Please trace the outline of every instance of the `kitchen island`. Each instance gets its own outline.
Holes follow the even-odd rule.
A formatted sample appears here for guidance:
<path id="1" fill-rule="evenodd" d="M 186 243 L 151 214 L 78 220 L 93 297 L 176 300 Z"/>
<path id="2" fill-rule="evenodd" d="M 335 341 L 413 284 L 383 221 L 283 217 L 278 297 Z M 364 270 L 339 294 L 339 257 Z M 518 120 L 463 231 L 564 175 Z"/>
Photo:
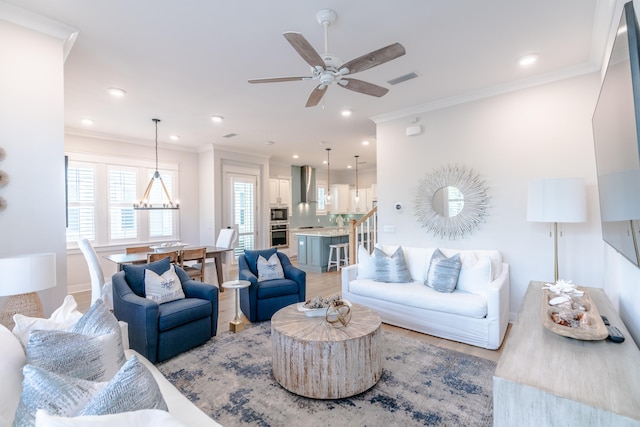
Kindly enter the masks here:
<path id="1" fill-rule="evenodd" d="M 299 229 L 295 231 L 296 237 L 298 267 L 305 271 L 320 273 L 326 272 L 327 268 L 329 252 L 329 244 L 348 243 L 349 239 L 348 232 L 346 227 L 327 227 L 325 228 L 319 228 Z"/>

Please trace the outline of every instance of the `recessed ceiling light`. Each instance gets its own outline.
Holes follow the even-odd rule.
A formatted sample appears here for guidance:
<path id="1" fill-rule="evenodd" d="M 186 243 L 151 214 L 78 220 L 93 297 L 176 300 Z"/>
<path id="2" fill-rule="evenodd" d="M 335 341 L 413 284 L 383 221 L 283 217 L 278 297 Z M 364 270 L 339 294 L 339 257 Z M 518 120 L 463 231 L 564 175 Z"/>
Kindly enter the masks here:
<path id="1" fill-rule="evenodd" d="M 84 118 L 80 120 L 83 125 L 90 126 L 94 124 L 94 120 L 88 118 Z"/>
<path id="2" fill-rule="evenodd" d="M 348 165 L 347 168 L 350 169 L 352 168 L 352 165 Z"/>
<path id="3" fill-rule="evenodd" d="M 292 156 L 294 159 L 298 159 L 299 157 L 299 155 L 295 154 Z"/>
<path id="4" fill-rule="evenodd" d="M 350 110 L 343 110 L 342 109 L 341 114 L 344 117 L 348 117 L 352 115 L 352 111 Z"/>
<path id="5" fill-rule="evenodd" d="M 518 63 L 519 65 L 524 67 L 529 66 L 533 64 L 538 60 L 539 56 L 540 55 L 536 53 L 532 53 L 523 56 L 518 59 Z"/>
<path id="6" fill-rule="evenodd" d="M 323 164 L 327 164 L 328 163 L 327 160 L 323 160 Z"/>
<path id="7" fill-rule="evenodd" d="M 362 145 L 366 145 L 365 146 L 369 145 L 369 141 L 368 140 L 364 140 L 363 142 L 362 140 Z"/>
<path id="8" fill-rule="evenodd" d="M 214 123 L 219 123 L 223 121 L 224 119 L 224 117 L 220 115 L 213 115 L 212 114 L 211 119 Z"/>
<path id="9" fill-rule="evenodd" d="M 180 139 L 181 138 L 177 135 L 170 135 L 170 137 L 169 138 L 174 141 L 176 141 Z"/>
<path id="10" fill-rule="evenodd" d="M 126 93 L 126 91 L 122 89 L 113 87 L 107 89 L 110 94 L 115 97 L 123 97 Z"/>

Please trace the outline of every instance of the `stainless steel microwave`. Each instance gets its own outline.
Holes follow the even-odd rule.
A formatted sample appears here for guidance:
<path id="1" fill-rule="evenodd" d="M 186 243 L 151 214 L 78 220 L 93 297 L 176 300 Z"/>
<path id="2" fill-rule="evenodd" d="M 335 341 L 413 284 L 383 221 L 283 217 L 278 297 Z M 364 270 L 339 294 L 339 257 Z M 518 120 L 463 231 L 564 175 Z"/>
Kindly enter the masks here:
<path id="1" fill-rule="evenodd" d="M 288 220 L 288 208 L 271 208 L 270 213 L 270 220 L 273 221 L 283 221 Z"/>

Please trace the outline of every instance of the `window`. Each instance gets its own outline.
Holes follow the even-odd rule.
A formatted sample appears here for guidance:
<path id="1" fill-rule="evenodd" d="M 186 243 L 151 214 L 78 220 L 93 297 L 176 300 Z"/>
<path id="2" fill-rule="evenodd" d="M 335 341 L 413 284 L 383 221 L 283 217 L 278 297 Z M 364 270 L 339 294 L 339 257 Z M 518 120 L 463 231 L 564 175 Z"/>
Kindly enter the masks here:
<path id="1" fill-rule="evenodd" d="M 317 179 L 316 184 L 316 195 L 317 199 L 316 212 L 317 215 L 326 215 L 327 213 L 326 199 L 327 191 L 327 186 L 326 182 Z"/>
<path id="2" fill-rule="evenodd" d="M 95 240 L 95 169 L 94 165 L 88 163 L 74 162 L 70 162 L 67 171 L 68 218 L 68 225 L 66 233 L 66 241 L 77 241 L 80 237 L 84 237 L 90 240 Z"/>
<path id="3" fill-rule="evenodd" d="M 109 204 L 109 237 L 110 241 L 125 239 L 136 239 L 138 235 L 137 219 L 132 205 L 132 201 L 136 200 L 137 180 L 137 169 L 110 165 L 108 168 Z"/>
<path id="4" fill-rule="evenodd" d="M 74 243 L 81 237 L 87 238 L 98 245 L 118 244 L 174 240 L 179 239 L 178 226 L 179 210 L 133 210 L 133 203 L 144 191 L 155 170 L 149 162 L 123 158 L 69 153 L 69 165 L 67 169 L 68 191 L 68 212 L 67 243 Z M 174 169 L 166 165 L 164 169 L 159 171 L 168 192 L 174 197 L 174 191 L 177 187 L 178 175 L 177 164 Z M 161 203 L 163 196 L 161 186 L 155 183 L 150 196 L 152 203 Z"/>

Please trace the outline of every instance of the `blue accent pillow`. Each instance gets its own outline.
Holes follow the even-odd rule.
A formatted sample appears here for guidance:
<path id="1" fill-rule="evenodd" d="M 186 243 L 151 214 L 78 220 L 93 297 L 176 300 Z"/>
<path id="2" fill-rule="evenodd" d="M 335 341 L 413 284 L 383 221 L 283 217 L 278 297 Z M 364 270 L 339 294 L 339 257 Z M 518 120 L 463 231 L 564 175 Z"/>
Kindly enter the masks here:
<path id="1" fill-rule="evenodd" d="M 378 248 L 374 248 L 375 277 L 375 281 L 391 283 L 404 283 L 411 282 L 411 277 L 406 264 L 402 247 L 400 245 L 393 254 L 389 256 L 385 252 Z"/>
<path id="2" fill-rule="evenodd" d="M 268 260 L 271 256 L 277 252 L 277 248 L 270 248 L 272 249 L 254 250 L 245 250 L 244 254 L 246 258 L 249 267 L 254 275 L 258 276 L 257 263 L 259 256 L 261 256 Z"/>
<path id="3" fill-rule="evenodd" d="M 125 273 L 125 279 L 135 294 L 146 299 L 145 288 L 145 283 L 144 279 L 145 275 L 145 270 L 148 269 L 160 275 L 169 270 L 170 266 L 170 259 L 168 257 L 158 261 L 143 265 L 130 265 L 126 264 L 122 266 Z"/>
<path id="4" fill-rule="evenodd" d="M 448 259 L 438 248 L 433 253 L 430 264 L 424 284 L 439 292 L 450 293 L 455 290 L 460 272 L 461 266 L 460 254 L 458 253 Z"/>

